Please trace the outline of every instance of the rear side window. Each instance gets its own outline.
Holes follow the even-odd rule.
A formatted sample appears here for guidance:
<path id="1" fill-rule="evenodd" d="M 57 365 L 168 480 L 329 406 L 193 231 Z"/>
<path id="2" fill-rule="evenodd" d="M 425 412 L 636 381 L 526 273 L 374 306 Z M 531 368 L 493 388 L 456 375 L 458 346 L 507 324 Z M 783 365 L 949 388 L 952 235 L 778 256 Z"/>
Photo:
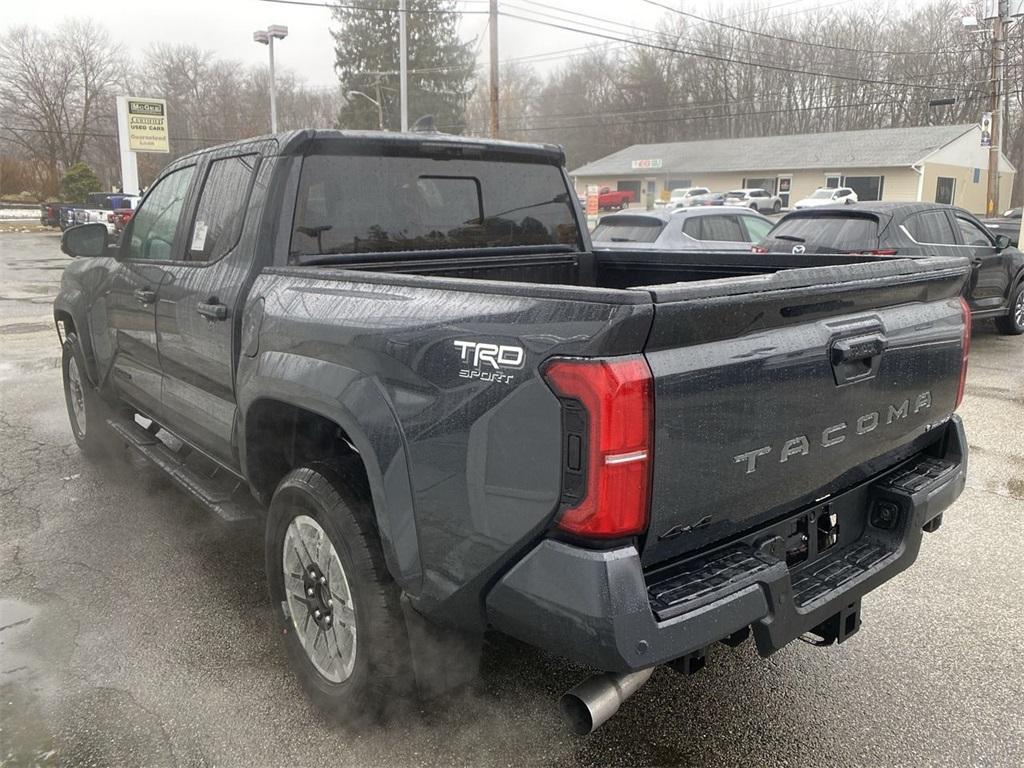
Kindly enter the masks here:
<path id="1" fill-rule="evenodd" d="M 217 260 L 234 248 L 241 232 L 252 176 L 256 161 L 256 155 L 242 155 L 213 161 L 210 165 L 202 190 L 189 238 L 188 260 L 193 261 L 207 262 Z"/>
<path id="2" fill-rule="evenodd" d="M 665 227 L 665 222 L 657 218 L 642 216 L 614 216 L 603 219 L 593 231 L 592 238 L 594 242 L 655 242 Z"/>
<path id="3" fill-rule="evenodd" d="M 910 234 L 918 243 L 929 244 L 956 245 L 957 243 L 953 229 L 947 216 L 943 211 L 927 211 L 910 216 L 905 223 L 905 227 Z"/>
<path id="4" fill-rule="evenodd" d="M 419 157 L 336 155 L 310 155 L 303 160 L 289 258 L 294 263 L 322 255 L 553 245 L 578 245 L 579 235 L 570 191 L 559 167 L 544 163 L 453 158 L 447 160 Z"/>
<path id="5" fill-rule="evenodd" d="M 771 231 L 769 238 L 779 240 L 787 244 L 804 244 L 807 252 L 840 253 L 878 248 L 878 223 L 876 218 L 860 216 L 816 216 L 795 216 L 784 219 Z"/>
<path id="6" fill-rule="evenodd" d="M 741 242 L 746 240 L 745 234 L 741 228 L 738 217 L 730 215 L 700 217 L 702 221 L 702 240 L 711 241 Z"/>

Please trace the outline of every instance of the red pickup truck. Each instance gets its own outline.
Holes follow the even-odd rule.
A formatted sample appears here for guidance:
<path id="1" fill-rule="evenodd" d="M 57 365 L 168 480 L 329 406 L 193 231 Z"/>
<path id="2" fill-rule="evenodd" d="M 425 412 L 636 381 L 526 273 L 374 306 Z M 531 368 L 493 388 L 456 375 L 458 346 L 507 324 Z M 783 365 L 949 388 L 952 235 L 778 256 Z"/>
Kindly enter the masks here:
<path id="1" fill-rule="evenodd" d="M 598 200 L 599 210 L 619 210 L 628 207 L 629 203 L 634 202 L 636 198 L 635 192 L 631 190 L 620 190 L 614 191 L 606 187 L 600 190 Z"/>

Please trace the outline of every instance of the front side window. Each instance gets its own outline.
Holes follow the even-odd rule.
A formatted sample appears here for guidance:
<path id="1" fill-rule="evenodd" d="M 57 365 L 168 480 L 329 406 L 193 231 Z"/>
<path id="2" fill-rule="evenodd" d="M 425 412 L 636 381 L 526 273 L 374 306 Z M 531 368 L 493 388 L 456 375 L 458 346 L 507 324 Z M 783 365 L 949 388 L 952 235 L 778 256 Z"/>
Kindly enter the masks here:
<path id="1" fill-rule="evenodd" d="M 439 160 L 415 157 L 312 155 L 303 160 L 289 257 L 293 263 L 325 255 L 555 245 L 579 245 L 579 235 L 570 192 L 559 167 L 542 163 L 461 159 Z"/>
<path id="2" fill-rule="evenodd" d="M 757 243 L 766 237 L 774 223 L 752 216 L 742 216 L 741 218 L 747 232 L 748 237 L 746 239 L 750 242 Z"/>
<path id="3" fill-rule="evenodd" d="M 968 219 L 958 215 L 957 220 L 958 225 L 961 232 L 964 244 L 973 247 L 991 247 L 993 244 L 987 233 L 976 223 Z"/>
<path id="4" fill-rule="evenodd" d="M 220 258 L 235 246 L 241 231 L 250 184 L 256 160 L 256 155 L 243 155 L 216 160 L 211 163 L 200 197 L 188 241 L 189 245 L 188 258 L 193 261 L 214 261 Z"/>
<path id="5" fill-rule="evenodd" d="M 174 253 L 174 238 L 194 170 L 194 165 L 176 170 L 159 180 L 145 199 L 132 218 L 131 235 L 128 245 L 128 258 L 148 260 L 170 260 Z"/>

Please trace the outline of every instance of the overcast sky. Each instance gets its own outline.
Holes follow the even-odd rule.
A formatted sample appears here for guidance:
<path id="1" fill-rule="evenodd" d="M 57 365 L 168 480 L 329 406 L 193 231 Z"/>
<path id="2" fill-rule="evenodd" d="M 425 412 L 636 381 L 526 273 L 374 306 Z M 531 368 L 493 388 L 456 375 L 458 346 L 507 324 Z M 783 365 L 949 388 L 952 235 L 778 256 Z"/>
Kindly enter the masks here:
<path id="1" fill-rule="evenodd" d="M 289 37 L 274 47 L 278 66 L 291 69 L 311 85 L 330 86 L 337 82 L 333 72 L 334 43 L 329 31 L 331 16 L 327 8 L 248 0 L 163 0 L 159 2 L 113 2 L 107 0 L 1 0 L 0 29 L 20 24 L 45 26 L 64 17 L 88 17 L 102 23 L 137 58 L 155 42 L 190 43 L 216 51 L 222 57 L 260 64 L 267 62 L 266 47 L 252 42 L 252 32 L 273 23 L 289 26 Z M 527 8 L 530 16 L 560 23 L 549 15 L 584 14 L 603 26 L 613 22 L 651 28 L 665 11 L 640 0 L 510 0 L 501 7 L 513 15 Z M 559 53 L 601 41 L 592 37 L 504 17 L 500 18 L 499 59 L 535 56 L 534 65 L 543 70 L 560 64 Z M 467 12 L 460 17 L 460 33 L 465 40 L 474 40 L 485 34 L 487 14 Z M 752 0 L 757 5 L 779 7 L 778 13 L 791 13 L 805 7 L 835 4 L 836 0 Z M 736 5 L 736 24 L 743 25 L 743 12 L 750 9 L 751 0 L 724 0 L 723 6 Z M 468 11 L 486 11 L 487 0 L 459 0 L 458 9 Z M 682 7 L 699 14 L 706 3 L 689 0 Z M 374 5 L 376 0 L 346 0 L 354 4 Z M 484 53 L 480 62 L 486 62 L 486 40 L 480 40 Z M 678 6 L 678 0 L 658 0 L 667 5 Z M 573 25 L 587 21 L 582 17 L 574 17 Z M 622 35 L 621 26 L 613 34 Z"/>

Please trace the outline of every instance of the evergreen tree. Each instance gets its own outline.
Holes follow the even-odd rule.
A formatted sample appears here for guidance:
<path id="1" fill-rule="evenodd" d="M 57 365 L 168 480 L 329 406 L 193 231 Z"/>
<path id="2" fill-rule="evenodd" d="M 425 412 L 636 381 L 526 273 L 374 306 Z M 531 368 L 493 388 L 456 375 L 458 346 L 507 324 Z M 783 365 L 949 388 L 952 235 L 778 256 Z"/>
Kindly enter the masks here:
<path id="1" fill-rule="evenodd" d="M 408 101 L 410 126 L 423 115 L 433 115 L 438 129 L 461 134 L 466 102 L 471 95 L 476 59 L 470 45 L 460 41 L 457 30 L 458 17 L 455 0 L 409 0 L 407 17 L 409 85 Z M 336 70 L 344 92 L 359 91 L 382 103 L 385 129 L 396 130 L 400 129 L 399 28 L 398 0 L 381 0 L 379 7 L 383 10 L 357 9 L 344 2 L 331 10 L 337 26 L 331 30 L 336 43 Z M 339 126 L 345 128 L 374 129 L 378 127 L 378 109 L 369 100 L 354 95 L 340 111 Z"/>
<path id="2" fill-rule="evenodd" d="M 83 162 L 78 162 L 67 169 L 61 183 L 63 199 L 69 202 L 78 203 L 84 202 L 88 193 L 101 191 L 102 185 L 91 167 Z"/>

